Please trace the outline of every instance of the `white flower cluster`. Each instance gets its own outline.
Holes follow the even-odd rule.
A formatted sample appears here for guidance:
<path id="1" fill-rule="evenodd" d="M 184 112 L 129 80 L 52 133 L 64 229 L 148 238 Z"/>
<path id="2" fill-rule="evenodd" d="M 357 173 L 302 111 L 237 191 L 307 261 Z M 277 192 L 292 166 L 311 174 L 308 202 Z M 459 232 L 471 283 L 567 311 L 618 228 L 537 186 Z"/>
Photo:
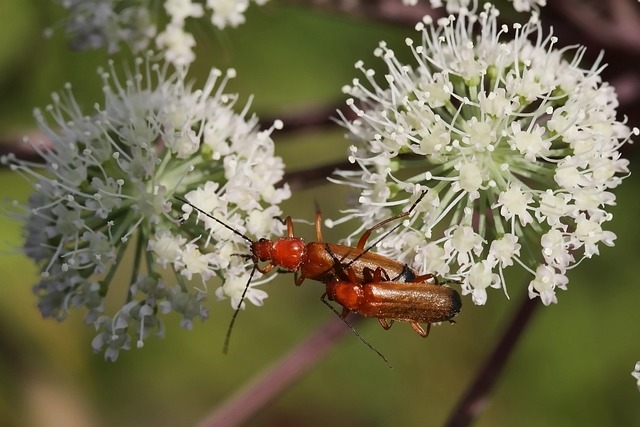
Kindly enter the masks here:
<path id="1" fill-rule="evenodd" d="M 117 51 L 122 43 L 129 44 L 136 53 L 148 47 L 151 41 L 155 39 L 156 47 L 164 52 L 166 60 L 176 65 L 188 65 L 196 58 L 193 49 L 196 44 L 195 37 L 184 28 L 187 18 L 203 18 L 206 9 L 210 14 L 211 24 L 220 30 L 228 26 L 235 27 L 245 22 L 244 14 L 250 5 L 250 0 L 207 0 L 203 2 L 188 0 L 58 0 L 69 12 L 66 28 L 67 32 L 72 38 L 71 45 L 78 49 L 93 49 L 106 46 L 111 53 Z M 160 34 L 149 10 L 156 10 L 158 5 L 162 5 L 169 22 Z M 259 5 L 263 5 L 269 0 L 252 0 Z"/>
<path id="2" fill-rule="evenodd" d="M 274 147 L 270 135 L 274 128 L 257 131 L 257 117 L 248 115 L 249 104 L 239 113 L 234 111 L 237 95 L 224 93 L 226 82 L 236 74 L 232 69 L 224 74 L 215 68 L 201 89 L 194 90 L 184 81 L 186 70 L 171 72 L 170 67 L 147 59 L 138 60 L 123 82 L 112 67 L 100 71 L 104 84 L 104 104 L 85 116 L 69 88 L 53 95 L 53 102 L 44 112 L 36 110 L 35 115 L 41 130 L 51 141 L 51 145 L 27 141 L 45 160 L 45 164 L 31 164 L 9 155 L 1 160 L 34 184 L 35 191 L 21 213 L 28 227 L 24 251 L 40 266 L 42 279 L 34 288 L 42 315 L 63 320 L 70 309 L 83 307 L 89 310 L 86 319 L 100 331 L 93 343 L 96 352 L 106 349 L 105 358 L 114 360 L 119 350 L 129 348 L 132 335 L 137 338 L 138 347 L 151 332 L 162 335 L 163 329 L 158 315 L 174 311 L 183 317 L 182 325 L 190 329 L 194 318 L 206 319 L 205 291 L 186 282 L 198 277 L 202 284 L 214 276 L 231 278 L 215 293 L 219 298 L 230 297 L 236 307 L 253 263 L 234 254 L 247 252 L 247 242 L 238 236 L 205 221 L 211 235 L 203 237 L 202 225 L 186 219 L 179 209 L 188 209 L 174 197 L 184 198 L 241 231 L 267 237 L 282 232 L 282 224 L 272 218 L 281 214 L 277 204 L 291 195 L 288 187 L 275 188 L 283 176 L 283 162 L 273 153 Z M 105 315 L 105 300 L 122 281 L 113 279 L 128 248 L 133 249 L 134 259 L 126 299 L 113 315 Z M 246 298 L 259 306 L 267 295 L 253 283 Z M 177 286 L 165 286 L 161 273 L 166 266 L 175 273 Z M 237 278 L 243 280 L 243 288 L 238 291 Z"/>
<path id="3" fill-rule="evenodd" d="M 171 21 L 156 38 L 156 46 L 165 52 L 166 61 L 176 64 L 188 64 L 194 61 L 195 57 L 192 49 L 196 43 L 194 38 L 189 32 L 185 31 L 185 18 L 201 18 L 205 13 L 203 5 L 191 0 L 164 0 L 164 8 Z M 211 23 L 220 30 L 228 26 L 235 27 L 245 22 L 244 14 L 250 5 L 250 0 L 206 0 L 206 8 L 211 10 Z M 252 0 L 259 5 L 263 5 L 269 0 Z"/>
<path id="4" fill-rule="evenodd" d="M 105 46 L 110 53 L 118 51 L 120 43 L 128 43 L 135 52 L 147 48 L 149 41 L 156 35 L 156 29 L 149 12 L 148 6 L 149 0 L 57 0 L 70 13 L 66 23 L 66 31 L 71 38 L 71 46 L 77 50 L 96 49 Z"/>
<path id="5" fill-rule="evenodd" d="M 503 270 L 517 263 L 534 276 L 529 285 L 529 297 L 539 296 L 545 305 L 557 302 L 556 289 L 565 289 L 568 281 L 566 272 L 582 260 L 598 254 L 600 243 L 611 247 L 616 236 L 604 228 L 612 216 L 606 209 L 616 202 L 611 192 L 628 172 L 628 160 L 622 159 L 619 150 L 638 129 L 631 129 L 616 120 L 617 99 L 612 87 L 601 81 L 599 64 L 584 70 L 579 65 L 585 49 L 575 47 L 572 58 L 565 59 L 573 49 L 555 49 L 556 37 L 543 35 L 535 14 L 525 25 L 498 26 L 496 9 L 489 5 L 479 14 L 465 11 L 434 23 L 427 18 L 416 27 L 423 39 L 418 47 L 408 38 L 406 42 L 418 64 L 413 67 L 401 63 L 383 42 L 375 52 L 389 69 L 381 78 L 359 61 L 355 66 L 364 74 L 364 83 L 357 79 L 343 90 L 352 97 L 347 103 L 358 118 L 351 122 L 343 116 L 342 121 L 356 143 L 351 148 L 350 161 L 358 164 L 356 171 L 340 171 L 337 181 L 360 190 L 359 206 L 337 222 L 356 218 L 362 225 L 353 235 L 411 204 L 425 189 L 427 193 L 406 228 L 384 239 L 378 251 L 388 256 L 403 259 L 424 273 L 432 272 L 460 282 L 464 294 L 470 294 L 477 305 L 487 301 L 487 288 L 506 288 Z"/>

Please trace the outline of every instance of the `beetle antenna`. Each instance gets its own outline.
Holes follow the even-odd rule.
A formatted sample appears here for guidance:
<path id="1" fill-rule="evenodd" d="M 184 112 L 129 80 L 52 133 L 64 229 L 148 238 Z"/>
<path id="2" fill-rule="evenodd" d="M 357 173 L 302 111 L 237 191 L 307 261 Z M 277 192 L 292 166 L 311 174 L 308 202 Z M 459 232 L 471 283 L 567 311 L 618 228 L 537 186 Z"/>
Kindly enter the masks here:
<path id="1" fill-rule="evenodd" d="M 346 272 L 347 265 L 342 264 L 342 260 L 338 259 L 331 249 L 330 245 L 327 243 L 325 243 L 325 249 L 333 261 L 333 266 L 329 269 L 327 269 L 324 273 L 328 272 L 332 269 L 334 270 L 337 276 L 340 276 L 341 280 L 349 281 L 349 278 Z"/>
<path id="2" fill-rule="evenodd" d="M 351 323 L 341 316 L 339 312 L 330 304 L 327 301 L 325 297 L 326 293 L 321 299 L 322 302 L 342 320 L 345 324 L 353 333 L 358 339 L 373 351 L 380 357 L 381 357 L 390 369 L 392 366 L 388 360 L 381 352 L 376 349 L 358 333 Z"/>
<path id="3" fill-rule="evenodd" d="M 234 312 L 227 330 L 224 343 L 222 352 L 226 355 L 228 352 L 229 343 L 231 334 L 233 327 L 242 305 L 249 287 L 252 279 L 257 269 L 257 264 L 255 264 L 252 270 L 246 285 L 241 296 L 240 302 L 239 302 L 238 306 Z"/>
<path id="4" fill-rule="evenodd" d="M 185 199 L 180 197 L 174 196 L 177 200 L 189 205 L 196 210 L 206 216 L 212 219 L 218 223 L 242 238 L 252 244 L 255 242 L 247 236 L 237 230 L 221 220 L 208 213 L 204 211 Z"/>
<path id="5" fill-rule="evenodd" d="M 355 257 L 349 262 L 346 265 L 347 268 L 367 253 L 369 252 L 382 241 L 397 230 L 403 223 L 399 223 L 394 226 L 380 237 L 372 243 L 366 247 L 362 253 Z M 418 204 L 425 196 L 428 192 L 425 190 L 412 205 L 409 209 L 398 216 L 391 218 L 380 223 L 374 228 L 378 227 L 385 224 L 386 222 L 401 218 L 402 217 L 409 216 Z"/>

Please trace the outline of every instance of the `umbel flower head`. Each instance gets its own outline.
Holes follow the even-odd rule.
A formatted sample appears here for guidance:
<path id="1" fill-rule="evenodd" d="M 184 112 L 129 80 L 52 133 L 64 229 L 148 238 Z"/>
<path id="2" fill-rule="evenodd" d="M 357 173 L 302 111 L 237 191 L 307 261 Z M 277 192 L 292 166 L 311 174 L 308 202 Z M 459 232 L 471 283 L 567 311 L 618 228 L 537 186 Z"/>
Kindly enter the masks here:
<path id="1" fill-rule="evenodd" d="M 157 48 L 164 52 L 166 60 L 176 65 L 188 65 L 195 59 L 193 48 L 196 44 L 195 38 L 185 28 L 187 18 L 202 18 L 206 11 L 212 25 L 219 29 L 223 29 L 228 26 L 235 27 L 245 22 L 244 14 L 249 6 L 251 0 L 207 0 L 204 5 L 200 2 L 191 0 L 58 0 L 69 12 L 69 17 L 66 22 L 66 31 L 72 37 L 71 44 L 76 49 L 94 49 L 106 46 L 111 53 L 119 50 L 121 44 L 127 44 L 136 52 L 146 49 L 154 39 Z M 167 25 L 159 34 L 153 17 L 159 16 L 155 11 L 165 11 L 161 19 Z M 259 5 L 263 5 L 269 0 L 252 0 Z"/>
<path id="2" fill-rule="evenodd" d="M 42 315 L 62 320 L 72 308 L 86 308 L 86 318 L 99 332 L 92 345 L 96 351 L 106 350 L 105 357 L 114 361 L 120 349 L 128 349 L 133 336 L 139 347 L 151 332 L 162 336 L 163 328 L 159 315 L 173 311 L 182 316 L 182 326 L 191 329 L 194 318 L 206 319 L 206 282 L 215 275 L 227 281 L 216 293 L 219 299 L 229 297 L 237 308 L 243 289 L 235 284 L 240 276 L 245 281 L 252 262 L 233 254 L 247 253 L 247 242 L 212 221 L 179 223 L 180 209 L 191 211 L 174 197 L 183 198 L 241 231 L 267 237 L 282 230 L 282 224 L 272 218 L 281 214 L 277 204 L 290 196 L 290 189 L 274 187 L 283 177 L 283 163 L 274 153 L 271 130 L 257 131 L 257 117 L 248 115 L 248 105 L 239 113 L 233 110 L 239 96 L 224 93 L 225 85 L 236 72 L 213 69 L 201 90 L 185 83 L 186 69 L 171 72 L 171 67 L 147 59 L 139 59 L 123 80 L 111 64 L 108 70 L 99 70 L 103 80 L 104 102 L 85 115 L 69 87 L 53 96 L 53 103 L 43 111 L 34 111 L 40 128 L 51 144 L 26 141 L 43 157 L 45 164 L 32 164 L 7 155 L 1 159 L 35 186 L 27 207 L 17 204 L 26 228 L 25 252 L 40 266 L 41 280 L 34 289 Z M 267 295 L 252 282 L 246 299 L 259 306 Z M 172 280 L 164 281 L 160 273 L 165 269 L 173 272 Z M 122 263 L 128 253 L 133 256 L 133 263 Z M 116 271 L 129 278 L 113 280 Z M 123 300 L 107 300 L 111 294 Z"/>
<path id="3" fill-rule="evenodd" d="M 352 97 L 346 102 L 358 117 L 351 122 L 342 115 L 342 122 L 355 142 L 350 149 L 350 161 L 359 165 L 355 171 L 340 171 L 337 181 L 359 190 L 359 207 L 346 211 L 340 222 L 356 218 L 362 225 L 353 235 L 411 204 L 422 192 L 427 191 L 408 224 L 382 241 L 379 252 L 409 262 L 418 270 L 434 273 L 461 282 L 463 294 L 470 294 L 477 305 L 487 301 L 487 288 L 501 288 L 507 293 L 503 270 L 517 264 L 530 273 L 529 297 L 539 296 L 544 304 L 557 303 L 556 290 L 567 288 L 567 272 L 582 260 L 598 254 L 600 244 L 612 246 L 616 236 L 605 228 L 612 215 L 606 210 L 616 202 L 611 190 L 628 174 L 628 160 L 622 159 L 619 150 L 631 135 L 639 133 L 616 120 L 617 99 L 612 87 L 600 80 L 601 65 L 586 69 L 580 68 L 584 47 L 555 49 L 556 37 L 544 35 L 535 15 L 525 25 L 498 26 L 496 9 L 488 5 L 480 14 L 465 11 L 434 23 L 427 17 L 416 27 L 423 39 L 418 47 L 409 39 L 405 40 L 417 62 L 412 66 L 401 63 L 383 42 L 375 52 L 389 68 L 381 78 L 359 61 L 355 66 L 364 74 L 364 82 L 357 79 L 343 90 Z"/>

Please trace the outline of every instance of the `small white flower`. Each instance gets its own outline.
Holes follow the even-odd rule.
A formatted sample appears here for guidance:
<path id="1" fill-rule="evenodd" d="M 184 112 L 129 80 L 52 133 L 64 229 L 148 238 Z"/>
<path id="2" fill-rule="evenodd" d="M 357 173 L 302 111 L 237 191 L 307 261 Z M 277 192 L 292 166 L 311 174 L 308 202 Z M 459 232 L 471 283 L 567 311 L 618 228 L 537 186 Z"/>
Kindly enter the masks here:
<path id="1" fill-rule="evenodd" d="M 635 378 L 638 389 L 640 390 L 640 361 L 636 363 L 634 369 L 631 374 L 633 378 L 634 377 Z"/>
<path id="2" fill-rule="evenodd" d="M 249 0 L 207 0 L 206 4 L 208 8 L 212 10 L 212 14 L 211 21 L 213 25 L 221 29 L 225 28 L 227 25 L 235 27 L 245 22 L 244 13 L 247 9 L 249 5 Z"/>
<path id="3" fill-rule="evenodd" d="M 199 209 L 196 213 L 198 219 L 207 221 L 213 224 L 219 224 L 216 222 L 211 220 L 208 216 L 202 215 L 200 211 L 206 212 L 212 214 L 217 210 L 227 210 L 227 204 L 225 200 L 217 195 L 217 191 L 219 187 L 219 182 L 208 181 L 203 185 L 191 191 L 187 195 L 187 200 Z M 193 210 L 190 205 L 184 205 L 183 208 L 187 213 L 184 217 L 185 220 Z"/>
<path id="4" fill-rule="evenodd" d="M 530 283 L 528 288 L 530 299 L 539 296 L 544 304 L 548 305 L 552 303 L 557 303 L 557 298 L 555 293 L 555 289 L 558 288 L 566 290 L 566 285 L 568 282 L 568 278 L 564 275 L 556 273 L 554 269 L 546 265 L 542 265 L 537 267 L 535 278 Z"/>
<path id="5" fill-rule="evenodd" d="M 573 235 L 574 239 L 574 246 L 577 247 L 584 245 L 584 251 L 585 257 L 589 258 L 593 255 L 599 255 L 599 250 L 597 244 L 601 242 L 608 246 L 613 246 L 616 236 L 613 232 L 601 230 L 601 223 L 607 219 L 603 218 L 599 220 L 595 217 L 587 218 L 585 214 L 581 213 L 576 220 L 576 229 Z"/>
<path id="6" fill-rule="evenodd" d="M 130 350 L 131 337 L 127 332 L 126 327 L 127 323 L 121 324 L 118 326 L 107 317 L 103 316 L 98 319 L 95 323 L 97 329 L 102 331 L 92 340 L 92 347 L 95 352 L 99 352 L 104 351 L 105 360 L 110 361 L 115 361 L 118 357 L 120 350 Z"/>
<path id="7" fill-rule="evenodd" d="M 573 207 L 569 204 L 572 200 L 572 195 L 569 193 L 555 193 L 550 189 L 548 189 L 540 195 L 539 206 L 535 213 L 536 219 L 541 222 L 546 220 L 547 224 L 552 227 L 558 226 L 562 226 L 561 218 L 568 215 L 574 216 L 578 207 Z M 577 197 L 575 197 L 576 201 L 577 206 Z"/>
<path id="8" fill-rule="evenodd" d="M 540 6 L 541 7 L 547 6 L 546 5 L 547 0 L 512 0 L 515 10 L 519 12 L 525 12 L 533 10 L 539 10 Z"/>
<path id="9" fill-rule="evenodd" d="M 215 254 L 205 254 L 201 253 L 197 245 L 192 243 L 188 243 L 181 252 L 180 256 L 181 274 L 191 280 L 194 274 L 200 275 L 204 283 L 215 274 L 214 268 L 216 264 L 215 261 Z"/>
<path id="10" fill-rule="evenodd" d="M 186 18 L 191 17 L 198 18 L 203 16 L 204 12 L 203 6 L 199 3 L 195 3 L 191 0 L 165 0 L 164 4 L 164 8 L 169 16 L 172 23 L 183 25 Z"/>
<path id="11" fill-rule="evenodd" d="M 472 264 L 465 276 L 462 288 L 463 295 L 466 294 L 471 293 L 474 304 L 481 305 L 485 305 L 487 298 L 487 294 L 486 289 L 490 287 L 496 288 L 500 288 L 500 277 L 496 274 L 492 273 L 492 266 L 488 260 L 483 260 L 478 263 Z"/>
<path id="12" fill-rule="evenodd" d="M 416 254 L 414 262 L 418 265 L 424 265 L 427 271 L 433 272 L 443 276 L 447 275 L 449 272 L 449 265 L 447 261 L 448 259 L 445 253 L 445 249 L 442 247 L 434 243 L 429 243 L 426 245 L 420 246 L 419 252 Z M 407 231 L 407 233 L 411 233 L 411 231 Z"/>
<path id="13" fill-rule="evenodd" d="M 79 108 L 69 86 L 61 93 L 53 95 L 53 103 L 44 111 L 36 110 L 35 115 L 42 132 L 50 138 L 51 146 L 26 140 L 42 157 L 46 164 L 40 166 L 19 160 L 12 155 L 2 157 L 1 161 L 34 185 L 34 192 L 27 206 L 16 205 L 26 225 L 25 251 L 40 267 L 42 279 L 34 288 L 42 315 L 63 320 L 71 309 L 85 307 L 88 311 L 86 319 L 100 331 L 92 345 L 110 360 L 116 359 L 119 350 L 129 348 L 133 336 L 139 348 L 152 330 L 161 335 L 164 330 L 157 315 L 174 311 L 182 315 L 182 327 L 191 328 L 195 317 L 206 319 L 205 294 L 186 282 L 184 278 L 204 282 L 227 273 L 245 279 L 253 265 L 244 258 L 232 255 L 247 252 L 247 241 L 200 213 L 191 221 L 192 208 L 177 201 L 176 196 L 186 199 L 242 232 L 248 229 L 267 239 L 285 228 L 276 218 L 282 214 L 276 203 L 291 196 L 288 187 L 274 188 L 282 178 L 284 165 L 275 155 L 271 132 L 278 124 L 266 131 L 258 131 L 256 117 L 246 118 L 248 107 L 238 113 L 233 110 L 238 95 L 223 93 L 227 80 L 236 74 L 232 69 L 225 75 L 214 69 L 202 88 L 194 91 L 186 80 L 186 69 L 171 73 L 169 67 L 147 58 L 138 60 L 123 82 L 112 65 L 108 71 L 101 70 L 105 99 L 102 105 L 96 105 L 92 115 L 85 115 Z M 126 304 L 111 315 L 105 314 L 105 297 L 111 293 L 112 281 L 126 251 L 134 245 L 133 278 Z M 228 150 L 215 158 L 204 140 L 204 130 L 209 127 L 223 129 Z M 160 278 L 160 268 L 167 268 L 174 272 L 177 285 L 167 290 Z M 249 292 L 249 301 L 260 306 L 266 295 L 264 291 Z M 226 167 L 230 159 L 243 165 L 230 172 Z"/>
<path id="14" fill-rule="evenodd" d="M 245 309 L 245 302 L 241 303 L 243 292 L 245 300 L 248 300 L 257 306 L 263 305 L 263 301 L 268 297 L 268 294 L 262 290 L 256 287 L 262 283 L 256 282 L 249 283 L 249 275 L 245 275 L 241 276 L 237 276 L 227 279 L 224 284 L 215 291 L 216 296 L 219 301 L 229 297 L 233 309 Z"/>
<path id="15" fill-rule="evenodd" d="M 542 136 L 545 130 L 542 126 L 536 125 L 535 129 L 524 131 L 520 129 L 520 123 L 514 122 L 512 125 L 513 134 L 508 144 L 513 148 L 519 150 L 526 160 L 535 161 L 537 157 L 548 156 L 548 151 L 551 146 L 551 139 L 544 140 Z"/>
<path id="16" fill-rule="evenodd" d="M 459 171 L 459 180 L 457 183 L 461 189 L 467 191 L 468 193 L 478 195 L 474 198 L 480 197 L 478 191 L 483 183 L 483 179 L 482 174 L 480 168 L 476 164 L 472 163 L 467 163 L 460 166 Z"/>
<path id="17" fill-rule="evenodd" d="M 489 255 L 497 261 L 499 262 L 501 267 L 505 267 L 513 265 L 513 259 L 519 256 L 521 246 L 518 242 L 518 237 L 512 234 L 505 234 L 502 238 L 494 240 L 491 244 L 489 251 Z"/>
<path id="18" fill-rule="evenodd" d="M 533 221 L 533 217 L 528 211 L 533 200 L 532 194 L 523 192 L 519 184 L 512 184 L 505 191 L 501 192 L 498 198 L 498 202 L 493 208 L 501 206 L 500 214 L 507 220 L 518 218 L 522 226 L 525 226 Z"/>
<path id="19" fill-rule="evenodd" d="M 574 247 L 571 243 L 569 238 L 559 229 L 552 228 L 541 237 L 541 242 L 542 252 L 545 262 L 549 265 L 564 271 L 575 261 L 571 253 L 571 249 Z"/>
<path id="20" fill-rule="evenodd" d="M 444 244 L 445 256 L 449 259 L 456 259 L 456 262 L 461 265 L 465 265 L 472 262 L 474 255 L 476 256 L 480 254 L 483 246 L 483 240 L 481 236 L 474 232 L 473 228 L 469 226 L 455 226 L 445 232 L 445 235 L 450 238 L 446 240 Z"/>
<path id="21" fill-rule="evenodd" d="M 276 205 L 263 210 L 252 210 L 247 221 L 247 229 L 250 234 L 256 236 L 262 236 L 271 235 L 278 232 L 278 230 L 274 230 L 274 225 L 279 222 L 273 220 L 280 212 Z"/>
<path id="22" fill-rule="evenodd" d="M 149 240 L 147 249 L 155 253 L 157 262 L 164 268 L 169 264 L 179 262 L 182 249 L 186 243 L 186 238 L 172 235 L 169 231 L 165 231 L 156 234 L 156 236 Z"/>
<path id="23" fill-rule="evenodd" d="M 566 273 L 585 259 L 597 254 L 601 244 L 612 246 L 616 236 L 605 228 L 612 217 L 607 208 L 616 204 L 611 192 L 629 173 L 627 160 L 621 158 L 619 149 L 639 132 L 616 120 L 617 97 L 611 87 L 601 81 L 598 61 L 589 70 L 578 67 L 584 55 L 584 47 L 565 48 L 555 49 L 556 37 L 543 34 L 537 14 L 530 15 L 528 23 L 509 26 L 498 24 L 498 11 L 488 3 L 481 12 L 467 10 L 468 1 L 446 2 L 460 12 L 434 22 L 427 16 L 416 26 L 422 41 L 405 40 L 416 63 L 405 65 L 383 41 L 373 53 L 387 66 L 382 76 L 358 61 L 354 67 L 364 75 L 342 89 L 350 98 L 346 101 L 356 118 L 351 121 L 341 114 L 341 121 L 352 141 L 349 159 L 358 169 L 338 172 L 332 181 L 353 187 L 359 194 L 358 207 L 344 211 L 345 216 L 327 224 L 338 224 L 355 218 L 359 227 L 346 239 L 350 242 L 364 230 L 411 205 L 423 192 L 428 192 L 409 218 L 376 249 L 384 255 L 409 263 L 422 273 L 435 273 L 460 282 L 476 303 L 485 303 L 489 288 L 505 288 L 503 269 L 521 267 L 534 277 L 530 290 L 531 297 L 540 296 L 544 304 L 556 303 L 556 289 L 566 289 Z M 382 227 L 375 232 L 384 233 L 388 228 Z M 544 2 L 527 2 L 532 7 Z"/>
<path id="24" fill-rule="evenodd" d="M 182 26 L 171 23 L 165 29 L 165 30 L 156 37 L 156 45 L 160 50 L 164 51 L 165 58 L 167 61 L 177 65 L 188 65 L 195 59 L 195 55 L 192 49 L 196 43 L 194 37 L 189 33 L 185 32 Z"/>

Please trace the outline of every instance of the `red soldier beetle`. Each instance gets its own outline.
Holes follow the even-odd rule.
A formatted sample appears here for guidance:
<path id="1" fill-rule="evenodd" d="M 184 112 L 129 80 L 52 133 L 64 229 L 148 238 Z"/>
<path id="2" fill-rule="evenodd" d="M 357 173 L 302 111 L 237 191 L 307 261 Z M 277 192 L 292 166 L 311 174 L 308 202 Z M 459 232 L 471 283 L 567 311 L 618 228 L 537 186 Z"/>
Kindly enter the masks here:
<path id="1" fill-rule="evenodd" d="M 411 282 L 426 276 L 419 276 L 407 265 L 369 251 L 379 242 L 396 229 L 399 225 L 386 233 L 371 245 L 365 248 L 366 243 L 373 231 L 390 222 L 410 215 L 413 210 L 426 194 L 425 190 L 408 210 L 378 223 L 364 232 L 360 238 L 356 247 L 323 242 L 320 211 L 316 211 L 315 226 L 317 242 L 305 243 L 304 239 L 295 236 L 292 219 L 289 215 L 284 221 L 287 228 L 287 236 L 274 240 L 263 238 L 255 241 L 227 224 L 184 199 L 175 197 L 180 201 L 190 206 L 218 223 L 250 243 L 251 255 L 240 255 L 253 260 L 254 266 L 241 298 L 242 303 L 256 269 L 265 275 L 277 266 L 295 273 L 294 283 L 298 286 L 307 278 L 325 283 L 340 282 L 338 278 L 346 268 L 354 284 L 361 284 L 367 281 L 372 281 L 371 275 L 376 271 L 384 271 L 388 278 L 390 273 L 395 283 L 402 282 Z M 222 352 L 227 352 L 231 329 L 239 312 L 239 306 L 231 320 Z M 259 267 L 259 262 L 270 262 L 263 267 Z"/>
<path id="2" fill-rule="evenodd" d="M 389 329 L 394 321 L 400 321 L 409 322 L 415 331 L 423 337 L 428 336 L 431 324 L 446 321 L 453 322 L 452 318 L 458 314 L 462 305 L 460 295 L 452 288 L 429 282 L 394 282 L 390 281 L 374 282 L 363 284 L 346 281 L 335 280 L 327 283 L 325 297 L 343 306 L 342 318 L 346 317 L 350 311 L 366 317 L 377 317 L 383 329 Z M 427 330 L 423 329 L 420 323 L 427 323 Z"/>
<path id="3" fill-rule="evenodd" d="M 270 261 L 265 267 L 257 269 L 262 273 L 267 273 L 275 267 L 281 267 L 295 273 L 295 283 L 298 287 L 307 278 L 325 283 L 335 279 L 334 266 L 336 257 L 344 264 L 350 267 L 354 274 L 357 281 L 361 283 L 365 280 L 364 274 L 365 270 L 374 270 L 381 267 L 396 280 L 411 281 L 416 274 L 407 265 L 370 251 L 376 244 L 396 228 L 385 234 L 373 244 L 365 249 L 366 242 L 374 230 L 390 222 L 410 215 L 413 210 L 426 194 L 424 191 L 408 210 L 382 221 L 365 231 L 360 238 L 356 247 L 330 243 L 325 243 L 322 236 L 321 215 L 317 210 L 315 220 L 316 242 L 310 242 L 306 244 L 302 238 L 295 237 L 291 217 L 287 217 L 284 221 L 287 227 L 287 236 L 274 241 L 267 239 L 261 239 L 252 243 L 251 248 L 254 262 Z"/>
<path id="4" fill-rule="evenodd" d="M 295 237 L 292 219 L 289 215 L 284 221 L 287 227 L 287 237 L 283 237 L 274 241 L 266 238 L 261 238 L 255 241 L 222 221 L 207 213 L 182 198 L 176 198 L 217 222 L 250 243 L 251 254 L 245 257 L 252 259 L 257 270 L 264 274 L 269 272 L 276 266 L 295 273 L 295 284 L 299 286 L 307 278 L 325 283 L 334 280 L 336 276 L 334 267 L 336 258 L 342 264 L 349 267 L 358 283 L 362 283 L 366 280 L 365 271 L 381 268 L 394 280 L 403 281 L 412 281 L 418 275 L 406 265 L 370 251 L 379 241 L 395 230 L 395 228 L 385 234 L 373 244 L 365 248 L 366 242 L 374 230 L 390 222 L 410 215 L 413 210 L 426 194 L 424 191 L 408 210 L 382 221 L 365 231 L 360 238 L 356 247 L 323 242 L 320 211 L 316 212 L 315 226 L 317 242 L 305 243 L 303 238 Z M 259 267 L 259 262 L 270 262 L 263 267 Z"/>
<path id="5" fill-rule="evenodd" d="M 323 297 L 340 304 L 343 308 L 341 317 L 345 318 L 351 311 L 366 317 L 376 317 L 384 329 L 389 329 L 394 320 L 409 322 L 413 328 L 420 336 L 424 337 L 428 336 L 432 323 L 448 321 L 453 322 L 453 318 L 458 315 L 462 306 L 460 295 L 455 289 L 440 285 L 435 276 L 428 274 L 416 277 L 416 281 L 410 282 L 398 282 L 390 281 L 388 276 L 383 269 L 379 268 L 372 272 L 368 271 L 368 283 L 359 283 L 351 270 L 345 270 L 349 280 L 341 280 L 337 279 L 327 283 L 327 289 Z M 427 323 L 427 328 L 426 332 L 419 323 Z"/>
<path id="6" fill-rule="evenodd" d="M 365 284 L 357 282 L 354 272 L 347 267 L 340 265 L 339 260 L 334 258 L 336 271 L 342 276 L 326 283 L 326 291 L 321 298 L 322 302 L 338 315 L 359 339 L 386 362 L 391 367 L 386 357 L 360 336 L 346 318 L 351 311 L 365 317 L 376 317 L 385 330 L 389 329 L 395 320 L 408 322 L 416 332 L 423 337 L 427 337 L 432 323 L 447 321 L 454 323 L 453 319 L 459 312 L 462 305 L 460 295 L 453 289 L 440 284 L 435 276 L 431 274 L 416 276 L 412 282 L 391 281 L 382 267 L 375 270 L 364 269 Z M 341 314 L 333 306 L 328 303 L 327 300 L 336 302 L 344 308 Z M 419 323 L 427 323 L 426 331 Z"/>
<path id="7" fill-rule="evenodd" d="M 353 270 L 349 268 L 343 268 L 341 277 L 326 283 L 326 291 L 322 298 L 326 298 L 339 304 L 344 308 L 341 316 L 343 320 L 351 311 L 366 317 L 377 317 L 383 329 L 389 329 L 394 320 L 409 322 L 415 331 L 423 337 L 428 336 L 431 324 L 446 321 L 453 322 L 452 318 L 456 316 L 460 311 L 462 304 L 460 296 L 456 290 L 439 284 L 437 278 L 431 274 L 416 276 L 411 282 L 399 282 L 389 278 L 385 270 L 380 267 L 374 270 L 364 269 L 365 282 L 358 281 Z M 426 332 L 419 323 L 428 323 Z M 334 257 L 336 268 L 339 268 L 338 260 Z"/>

